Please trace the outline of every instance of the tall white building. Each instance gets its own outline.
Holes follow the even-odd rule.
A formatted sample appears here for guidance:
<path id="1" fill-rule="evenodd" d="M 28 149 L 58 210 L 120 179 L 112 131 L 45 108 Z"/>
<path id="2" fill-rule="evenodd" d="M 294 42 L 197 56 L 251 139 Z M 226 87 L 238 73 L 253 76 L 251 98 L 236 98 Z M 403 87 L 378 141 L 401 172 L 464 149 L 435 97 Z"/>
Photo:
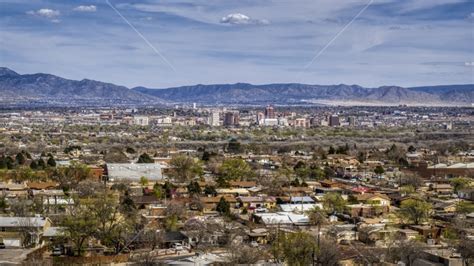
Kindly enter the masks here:
<path id="1" fill-rule="evenodd" d="M 135 125 L 142 126 L 148 126 L 149 124 L 149 118 L 146 116 L 134 116 L 133 120 L 133 124 Z"/>
<path id="2" fill-rule="evenodd" d="M 214 126 L 219 126 L 220 115 L 219 112 L 215 111 L 213 111 L 208 118 L 208 121 L 209 125 Z"/>

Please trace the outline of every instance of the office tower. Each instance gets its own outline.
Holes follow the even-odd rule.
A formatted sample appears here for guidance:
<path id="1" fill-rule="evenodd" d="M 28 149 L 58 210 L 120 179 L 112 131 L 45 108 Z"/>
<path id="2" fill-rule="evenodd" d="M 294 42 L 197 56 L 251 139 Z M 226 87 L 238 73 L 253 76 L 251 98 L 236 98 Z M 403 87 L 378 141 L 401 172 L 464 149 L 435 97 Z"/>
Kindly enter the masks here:
<path id="1" fill-rule="evenodd" d="M 334 127 L 340 126 L 340 124 L 339 117 L 336 115 L 331 115 L 329 119 L 329 126 Z"/>
<path id="2" fill-rule="evenodd" d="M 224 126 L 233 126 L 234 124 L 234 113 L 232 112 L 227 112 L 227 114 L 226 112 L 224 116 L 224 120 L 223 122 Z"/>
<path id="3" fill-rule="evenodd" d="M 275 112 L 273 106 L 270 105 L 265 108 L 265 118 L 268 119 L 272 119 L 276 118 Z"/>
<path id="4" fill-rule="evenodd" d="M 208 119 L 209 119 L 209 125 L 214 126 L 219 126 L 220 115 L 219 112 L 215 111 L 212 111 L 210 115 Z"/>

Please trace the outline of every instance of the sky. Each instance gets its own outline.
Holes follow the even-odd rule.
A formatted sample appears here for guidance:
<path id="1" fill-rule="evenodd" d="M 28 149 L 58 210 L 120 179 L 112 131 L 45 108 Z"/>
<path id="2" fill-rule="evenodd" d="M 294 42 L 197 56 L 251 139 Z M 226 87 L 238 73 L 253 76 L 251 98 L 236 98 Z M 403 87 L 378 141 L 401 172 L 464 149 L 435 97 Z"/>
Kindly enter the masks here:
<path id="1" fill-rule="evenodd" d="M 188 85 L 244 82 L 256 84 L 276 83 L 337 84 L 356 84 L 368 87 L 388 85 L 409 86 L 474 83 L 474 0 L 193 0 L 146 0 L 142 1 L 118 0 L 0 0 L 0 66 L 8 67 L 19 73 L 49 73 L 71 79 L 93 79 L 131 87 L 140 86 L 159 88 Z"/>

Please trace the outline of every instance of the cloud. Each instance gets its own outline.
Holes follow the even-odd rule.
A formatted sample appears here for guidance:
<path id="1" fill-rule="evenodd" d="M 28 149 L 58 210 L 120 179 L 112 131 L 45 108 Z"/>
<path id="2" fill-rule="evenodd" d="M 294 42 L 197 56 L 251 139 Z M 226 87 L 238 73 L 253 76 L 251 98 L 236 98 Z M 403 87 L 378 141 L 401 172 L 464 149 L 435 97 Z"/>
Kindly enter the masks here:
<path id="1" fill-rule="evenodd" d="M 474 61 L 470 61 L 472 62 L 465 62 L 465 66 L 468 67 L 474 67 Z"/>
<path id="2" fill-rule="evenodd" d="M 220 21 L 221 23 L 226 24 L 242 25 L 257 24 L 262 25 L 266 25 L 270 23 L 268 20 L 264 19 L 259 20 L 253 19 L 246 15 L 239 13 L 234 13 L 223 17 Z"/>
<path id="3" fill-rule="evenodd" d="M 46 18 L 54 20 L 56 20 L 56 18 L 60 16 L 60 11 L 46 8 L 43 8 L 35 11 L 33 10 L 27 12 L 27 14 Z"/>
<path id="4" fill-rule="evenodd" d="M 81 6 L 78 6 L 73 9 L 74 11 L 85 12 L 95 12 L 97 11 L 97 7 L 94 5 L 87 5 L 89 6 L 83 5 L 79 5 Z"/>

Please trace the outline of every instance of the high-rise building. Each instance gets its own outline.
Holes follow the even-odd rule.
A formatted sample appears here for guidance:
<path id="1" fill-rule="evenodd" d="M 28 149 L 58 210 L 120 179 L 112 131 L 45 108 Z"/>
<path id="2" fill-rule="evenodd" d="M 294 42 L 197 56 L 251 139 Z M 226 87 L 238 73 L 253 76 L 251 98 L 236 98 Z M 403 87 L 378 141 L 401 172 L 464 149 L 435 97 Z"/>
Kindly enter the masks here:
<path id="1" fill-rule="evenodd" d="M 340 124 L 339 117 L 336 115 L 331 115 L 329 119 L 329 126 L 334 127 L 340 126 Z"/>
<path id="2" fill-rule="evenodd" d="M 276 118 L 275 112 L 273 106 L 270 105 L 265 108 L 265 118 L 269 119 L 273 119 Z"/>
<path id="3" fill-rule="evenodd" d="M 356 122 L 356 117 L 354 116 L 349 116 L 347 120 L 349 124 L 349 126 L 355 126 Z"/>
<path id="4" fill-rule="evenodd" d="M 220 115 L 219 112 L 215 111 L 213 113 L 212 111 L 209 117 L 208 120 L 210 126 L 219 126 Z"/>
<path id="5" fill-rule="evenodd" d="M 224 116 L 224 120 L 223 122 L 224 126 L 234 126 L 235 124 L 235 113 L 233 112 L 227 112 L 227 114 L 226 112 Z"/>
<path id="6" fill-rule="evenodd" d="M 262 123 L 263 125 L 265 117 L 264 113 L 260 112 L 258 112 L 257 115 L 257 124 L 261 125 Z"/>

